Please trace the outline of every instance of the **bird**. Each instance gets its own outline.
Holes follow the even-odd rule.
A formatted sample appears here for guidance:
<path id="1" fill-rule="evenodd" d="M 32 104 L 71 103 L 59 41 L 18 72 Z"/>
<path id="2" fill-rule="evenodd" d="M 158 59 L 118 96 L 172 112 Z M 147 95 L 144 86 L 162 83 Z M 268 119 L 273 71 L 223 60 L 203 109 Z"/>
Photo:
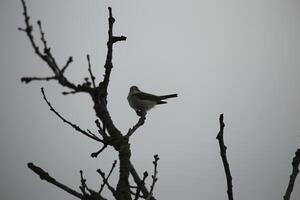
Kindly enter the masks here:
<path id="1" fill-rule="evenodd" d="M 141 116 L 145 116 L 147 112 L 155 106 L 161 104 L 166 104 L 167 102 L 163 100 L 165 100 L 169 98 L 173 98 L 178 97 L 178 94 L 160 95 L 160 96 L 148 93 L 143 92 L 136 86 L 131 86 L 129 92 L 127 99 L 130 106 L 136 111 L 137 115 Z"/>

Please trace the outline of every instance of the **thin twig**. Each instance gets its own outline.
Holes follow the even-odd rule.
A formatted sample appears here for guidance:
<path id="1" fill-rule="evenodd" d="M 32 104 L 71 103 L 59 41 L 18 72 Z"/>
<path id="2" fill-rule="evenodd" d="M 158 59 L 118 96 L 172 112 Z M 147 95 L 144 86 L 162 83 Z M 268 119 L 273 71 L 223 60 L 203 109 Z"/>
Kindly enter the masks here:
<path id="1" fill-rule="evenodd" d="M 95 82 L 95 77 L 92 72 L 91 67 L 90 58 L 89 54 L 87 54 L 88 68 L 88 72 L 89 70 L 90 77 L 92 81 L 93 87 L 95 88 L 96 87 Z"/>
<path id="2" fill-rule="evenodd" d="M 107 200 L 101 196 L 101 194 L 96 192 L 88 187 L 86 183 L 86 179 L 83 176 L 83 172 L 81 169 L 80 172 L 81 184 L 80 188 L 83 194 L 83 200 Z M 89 193 L 86 192 L 88 191 Z"/>
<path id="3" fill-rule="evenodd" d="M 44 60 L 43 54 L 40 51 L 34 40 L 32 33 L 33 29 L 33 27 L 30 23 L 30 17 L 28 16 L 26 2 L 25 4 L 25 0 L 21 0 L 21 1 L 23 8 L 23 12 L 25 24 L 26 28 L 18 28 L 18 30 L 23 31 L 26 33 L 35 52 L 38 56 Z"/>
<path id="4" fill-rule="evenodd" d="M 35 53 L 36 54 L 44 61 L 53 72 L 54 74 L 53 79 L 56 79 L 62 86 L 67 87 L 77 92 L 84 92 L 91 93 L 91 88 L 85 85 L 81 85 L 75 84 L 69 81 L 63 74 L 63 73 L 72 61 L 72 59 L 70 56 L 69 58 L 64 67 L 63 67 L 61 71 L 57 64 L 55 59 L 51 53 L 49 48 L 48 48 L 46 39 L 45 38 L 45 34 L 42 29 L 41 21 L 36 22 L 38 24 L 41 36 L 41 40 L 44 46 L 43 50 L 45 51 L 42 53 L 39 48 L 34 39 L 33 34 L 33 26 L 30 22 L 30 18 L 27 12 L 27 8 L 25 0 L 21 0 L 22 5 L 23 9 L 24 23 L 25 21 L 25 28 L 18 28 L 18 30 L 25 32 L 28 38 Z M 32 80 L 38 80 L 38 78 L 36 78 L 30 79 L 32 78 L 25 77 L 24 79 L 23 77 L 23 82 L 28 83 Z M 44 78 L 43 78 L 40 80 L 48 80 Z"/>
<path id="5" fill-rule="evenodd" d="M 59 182 L 54 178 L 49 175 L 48 172 L 45 171 L 41 168 L 37 166 L 32 163 L 28 163 L 28 168 L 29 168 L 38 175 L 39 175 L 41 180 L 44 180 L 58 187 L 72 195 L 80 199 L 83 199 L 83 195 L 76 191 L 63 184 Z"/>
<path id="6" fill-rule="evenodd" d="M 43 44 L 44 48 L 44 56 L 45 60 L 48 64 L 53 70 L 56 75 L 60 74 L 60 71 L 55 59 L 52 54 L 50 50 L 52 50 L 48 47 L 47 42 L 45 38 L 45 33 L 44 33 L 42 28 L 42 24 L 40 20 L 37 21 L 37 22 L 39 29 L 41 37 L 41 40 Z"/>
<path id="7" fill-rule="evenodd" d="M 91 155 L 91 157 L 95 158 L 99 156 L 98 155 L 102 152 L 103 152 L 104 149 L 107 148 L 108 145 L 106 144 L 104 144 L 102 148 L 96 152 L 93 152 Z"/>
<path id="8" fill-rule="evenodd" d="M 87 188 L 86 183 L 86 178 L 85 180 L 83 176 L 83 172 L 84 171 L 80 170 L 80 174 L 81 186 L 79 187 L 82 192 L 82 193 L 84 197 L 87 196 L 86 189 Z"/>
<path id="9" fill-rule="evenodd" d="M 228 198 L 229 200 L 233 200 L 233 193 L 232 189 L 233 187 L 232 182 L 232 178 L 230 170 L 228 161 L 227 160 L 226 150 L 227 148 L 224 143 L 223 134 L 224 129 L 225 125 L 223 121 L 223 114 L 221 114 L 219 118 L 220 128 L 220 130 L 216 138 L 219 141 L 220 153 L 222 159 L 225 172 L 227 183 L 227 190 Z"/>
<path id="10" fill-rule="evenodd" d="M 292 192 L 293 190 L 294 185 L 297 175 L 299 171 L 298 166 L 299 168 L 300 160 L 300 149 L 296 149 L 298 150 L 295 153 L 295 157 L 293 158 L 292 165 L 293 168 L 292 173 L 290 176 L 290 178 L 288 186 L 285 194 L 283 198 L 285 200 L 289 200 Z"/>
<path id="11" fill-rule="evenodd" d="M 139 176 L 134 167 L 132 163 L 130 163 L 130 172 L 136 184 L 139 184 L 142 180 Z M 142 185 L 141 187 L 141 191 L 146 198 L 149 194 L 149 192 L 145 185 Z M 153 196 L 149 199 L 152 200 L 156 200 Z"/>
<path id="12" fill-rule="evenodd" d="M 111 137 L 106 134 L 104 125 L 104 123 L 102 128 L 101 125 L 98 119 L 97 120 L 96 118 L 95 123 L 98 128 L 98 133 L 102 136 L 103 140 L 107 142 L 111 141 Z"/>
<path id="13" fill-rule="evenodd" d="M 103 179 L 103 183 L 101 185 L 99 192 L 100 195 L 103 190 L 106 184 L 109 188 L 110 187 L 108 183 L 108 180 L 113 171 L 116 166 L 117 161 L 115 160 L 113 163 L 109 173 L 107 177 L 106 178 L 104 172 L 103 172 L 99 169 L 97 170 L 99 174 L 100 174 Z M 115 192 L 115 190 L 113 188 L 109 189 L 113 192 Z M 111 190 L 112 189 L 114 190 Z"/>
<path id="14" fill-rule="evenodd" d="M 154 172 L 152 176 L 151 175 L 152 179 L 152 183 L 150 187 L 150 191 L 148 196 L 147 196 L 146 200 L 150 200 L 153 195 L 153 191 L 156 183 L 158 179 L 157 178 L 158 170 L 157 172 L 157 167 L 159 158 L 157 154 L 155 156 L 154 154 L 154 159 L 153 163 L 154 167 Z"/>
<path id="15" fill-rule="evenodd" d="M 148 177 L 148 173 L 146 170 L 143 175 L 143 178 L 141 182 L 137 184 L 137 187 L 135 195 L 134 193 L 135 197 L 134 200 L 138 200 L 139 199 L 141 190 L 145 185 L 146 178 Z"/>
<path id="16" fill-rule="evenodd" d="M 63 117 L 53 108 L 51 104 L 48 100 L 46 96 L 43 88 L 41 88 L 41 91 L 43 95 L 43 97 L 46 102 L 50 108 L 50 110 L 54 113 L 64 122 L 71 126 L 77 131 L 96 141 L 101 142 L 102 142 L 102 140 L 94 135 L 93 133 L 91 136 L 91 134 L 85 131 L 75 124 L 72 123 L 67 120 Z"/>
<path id="17" fill-rule="evenodd" d="M 48 48 L 46 39 L 45 38 L 45 33 L 43 32 L 42 25 L 40 20 L 37 21 L 37 22 L 39 29 L 41 37 L 41 40 L 44 46 L 44 51 L 45 53 L 51 50 L 49 49 L 51 48 Z"/>
<path id="18" fill-rule="evenodd" d="M 67 69 L 71 62 L 72 63 L 73 62 L 73 58 L 74 57 L 70 56 L 67 61 L 65 65 L 61 70 L 61 74 L 64 74 L 65 70 Z"/>
<path id="19" fill-rule="evenodd" d="M 97 139 L 97 136 L 88 129 L 87 128 L 87 132 L 92 136 L 96 137 Z M 103 142 L 102 139 L 101 142 Z"/>
<path id="20" fill-rule="evenodd" d="M 47 81 L 57 79 L 57 77 L 55 76 L 51 76 L 53 77 L 23 77 L 21 78 L 21 82 L 25 82 L 26 84 L 32 81 L 40 81 L 42 80 Z"/>
<path id="21" fill-rule="evenodd" d="M 62 94 L 64 95 L 75 94 L 79 92 L 75 90 L 72 91 L 70 91 L 66 92 L 68 91 L 63 91 Z"/>
<path id="22" fill-rule="evenodd" d="M 138 128 L 144 124 L 146 118 L 144 114 L 143 116 L 140 117 L 138 121 L 133 127 L 129 129 L 127 135 L 126 133 L 126 137 L 130 137 Z"/>

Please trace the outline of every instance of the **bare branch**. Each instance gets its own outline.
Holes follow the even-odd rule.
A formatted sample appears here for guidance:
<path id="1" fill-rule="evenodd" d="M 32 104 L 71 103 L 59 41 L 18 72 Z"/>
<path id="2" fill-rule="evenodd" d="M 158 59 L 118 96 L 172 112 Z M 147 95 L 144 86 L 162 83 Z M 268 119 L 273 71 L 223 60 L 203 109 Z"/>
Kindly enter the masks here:
<path id="1" fill-rule="evenodd" d="M 146 200 L 150 200 L 153 195 L 153 191 L 156 183 L 158 179 L 157 178 L 158 170 L 157 172 L 157 167 L 159 158 L 157 154 L 155 156 L 154 154 L 154 159 L 153 163 L 154 165 L 154 172 L 152 176 L 152 183 L 150 187 L 150 191 L 148 196 L 147 196 Z"/>
<path id="2" fill-rule="evenodd" d="M 63 86 L 72 89 L 77 92 L 85 92 L 89 93 L 91 92 L 91 88 L 85 85 L 80 85 L 76 86 L 75 84 L 70 82 L 63 74 L 63 73 L 72 61 L 72 59 L 70 56 L 66 64 L 62 69 L 62 72 L 59 68 L 55 60 L 50 51 L 50 49 L 47 45 L 47 42 L 45 38 L 45 33 L 43 32 L 41 22 L 39 21 L 36 23 L 38 24 L 41 36 L 41 40 L 44 46 L 44 52 L 42 53 L 39 48 L 35 41 L 32 33 L 33 29 L 33 25 L 31 24 L 30 23 L 30 17 L 28 16 L 26 2 L 25 4 L 25 0 L 21 0 L 23 8 L 23 12 L 25 24 L 25 28 L 19 28 L 18 30 L 25 32 L 29 40 L 34 51 L 43 61 L 47 63 L 48 67 L 53 71 L 55 79 Z M 27 78 L 23 78 L 23 82 L 28 83 L 32 80 L 40 80 L 36 78 L 33 79 Z M 41 80 L 47 80 L 43 78 L 42 78 Z"/>
<path id="3" fill-rule="evenodd" d="M 43 80 L 47 81 L 57 79 L 57 77 L 55 76 L 51 76 L 53 77 L 23 77 L 21 78 L 21 82 L 25 82 L 26 84 L 32 81 L 37 81 L 35 80 L 39 81 Z"/>
<path id="4" fill-rule="evenodd" d="M 102 137 L 104 141 L 109 142 L 111 139 L 111 137 L 106 134 L 105 129 L 104 123 L 102 128 L 101 125 L 98 119 L 97 120 L 96 118 L 95 123 L 98 128 L 98 132 Z"/>
<path id="5" fill-rule="evenodd" d="M 98 157 L 99 154 L 103 152 L 103 150 L 109 145 L 105 144 L 104 144 L 102 148 L 96 152 L 93 152 L 91 155 L 91 157 L 95 158 Z"/>
<path id="6" fill-rule="evenodd" d="M 53 71 L 57 76 L 61 73 L 55 59 L 52 54 L 50 50 L 51 50 L 48 46 L 45 37 L 45 33 L 44 33 L 42 28 L 42 24 L 40 20 L 37 21 L 37 22 L 39 29 L 41 37 L 41 40 L 43 44 L 44 48 L 44 59 L 48 64 L 48 65 Z"/>
<path id="7" fill-rule="evenodd" d="M 125 41 L 126 39 L 126 37 L 124 36 L 113 36 L 112 39 L 112 43 L 115 43 L 121 41 Z"/>
<path id="8" fill-rule="evenodd" d="M 138 128 L 144 124 L 146 118 L 145 115 L 142 115 L 139 119 L 138 121 L 133 127 L 129 129 L 127 135 L 126 133 L 126 137 L 130 137 Z"/>
<path id="9" fill-rule="evenodd" d="M 44 180 L 56 186 L 72 195 L 80 199 L 83 199 L 83 195 L 82 195 L 78 192 L 59 182 L 54 178 L 52 177 L 45 171 L 39 167 L 34 165 L 33 163 L 28 163 L 28 168 L 29 168 L 38 175 L 39 175 L 41 180 Z"/>
<path id="10" fill-rule="evenodd" d="M 83 172 L 81 169 L 80 172 L 81 184 L 80 188 L 83 194 L 83 200 L 107 200 L 101 196 L 101 194 L 96 192 L 88 187 L 86 183 L 86 179 L 83 176 Z M 89 193 L 86 192 L 88 191 Z"/>
<path id="11" fill-rule="evenodd" d="M 25 24 L 26 28 L 20 28 L 17 30 L 24 31 L 26 33 L 35 52 L 40 58 L 44 60 L 43 54 L 40 51 L 34 40 L 34 38 L 32 34 L 33 28 L 33 27 L 30 23 L 30 17 L 28 16 L 26 2 L 25 4 L 25 0 L 21 0 L 23 8 L 23 12 Z"/>
<path id="12" fill-rule="evenodd" d="M 97 139 L 97 136 L 88 129 L 87 128 L 87 132 L 92 136 L 96 137 Z M 103 142 L 103 140 L 100 141 Z"/>
<path id="13" fill-rule="evenodd" d="M 89 54 L 87 54 L 88 68 L 88 72 L 89 70 L 90 77 L 92 81 L 93 87 L 95 88 L 96 87 L 95 82 L 95 77 L 92 72 L 91 67 L 90 58 Z"/>
<path id="14" fill-rule="evenodd" d="M 112 193 L 115 193 L 115 190 L 110 186 L 109 186 L 108 181 L 109 178 L 113 171 L 116 166 L 117 161 L 115 159 L 114 163 L 113 163 L 109 173 L 107 177 L 105 177 L 105 173 L 103 172 L 99 169 L 97 171 L 101 176 L 103 180 L 103 184 L 102 182 L 99 192 L 100 195 L 103 190 L 106 184 L 108 187 L 111 187 L 110 189 Z"/>
<path id="15" fill-rule="evenodd" d="M 72 56 L 70 56 L 67 61 L 65 65 L 61 70 L 61 74 L 64 74 L 65 71 L 68 67 L 71 62 L 73 62 L 73 60 Z"/>
<path id="16" fill-rule="evenodd" d="M 43 97 L 46 102 L 50 108 L 50 110 L 54 113 L 64 122 L 71 126 L 77 131 L 96 141 L 101 142 L 102 142 L 102 140 L 94 135 L 95 134 L 91 134 L 85 131 L 75 124 L 72 123 L 67 120 L 58 113 L 52 106 L 48 100 L 46 96 L 43 88 L 41 88 L 41 91 L 43 95 Z"/>
<path id="17" fill-rule="evenodd" d="M 293 168 L 292 173 L 290 176 L 290 178 L 288 186 L 285 194 L 283 198 L 285 200 L 289 200 L 292 192 L 293 190 L 294 185 L 297 175 L 299 171 L 298 166 L 299 168 L 300 160 L 300 149 L 296 149 L 298 150 L 295 153 L 295 157 L 293 159 L 292 164 Z"/>
<path id="18" fill-rule="evenodd" d="M 130 163 L 130 173 L 132 176 L 135 182 L 135 183 L 139 184 L 142 180 L 139 176 L 134 167 L 132 163 Z M 148 189 L 144 186 L 146 185 L 142 185 L 140 189 L 141 189 L 141 191 L 145 197 L 149 196 L 149 192 Z M 152 200 L 156 200 L 153 196 L 149 199 Z"/>
<path id="19" fill-rule="evenodd" d="M 45 38 L 45 34 L 42 29 L 42 25 L 40 20 L 37 21 L 37 22 L 39 29 L 41 37 L 41 40 L 44 46 L 44 53 L 50 52 L 50 48 L 48 48 L 46 39 Z"/>
<path id="20" fill-rule="evenodd" d="M 105 66 L 104 64 L 105 72 L 104 78 L 102 84 L 102 85 L 106 94 L 104 94 L 106 100 L 107 94 L 107 90 L 109 82 L 111 71 L 111 70 L 113 67 L 112 60 L 113 44 L 116 42 L 120 41 L 124 41 L 126 40 L 126 36 L 118 37 L 113 36 L 113 25 L 115 21 L 114 17 L 112 15 L 112 11 L 111 7 L 108 8 L 109 12 L 109 26 L 108 35 L 107 50 L 108 48 L 106 59 Z"/>
<path id="21" fill-rule="evenodd" d="M 80 170 L 80 176 L 81 182 L 81 186 L 79 187 L 82 192 L 82 193 L 84 197 L 87 196 L 86 190 L 87 188 L 86 181 L 87 180 L 83 178 L 83 172 L 84 171 Z"/>
<path id="22" fill-rule="evenodd" d="M 232 182 L 232 178 L 230 170 L 228 161 L 227 160 L 226 150 L 227 148 L 224 143 L 223 134 L 224 129 L 225 125 L 223 121 L 223 114 L 221 114 L 219 118 L 220 128 L 220 130 L 216 138 L 219 141 L 220 153 L 222 159 L 225 172 L 226 176 L 227 184 L 227 190 L 228 198 L 229 200 L 233 200 L 233 194 L 232 189 L 233 187 Z"/>
<path id="23" fill-rule="evenodd" d="M 70 91 L 66 92 L 68 91 L 63 91 L 62 94 L 64 95 L 75 94 L 79 92 L 74 90 L 72 91 Z"/>
<path id="24" fill-rule="evenodd" d="M 102 177 L 103 183 L 101 185 L 100 189 L 98 193 L 101 194 L 101 192 L 102 192 L 105 185 L 106 185 L 116 199 L 118 199 L 117 197 L 117 193 L 115 189 L 115 188 L 112 187 L 108 182 L 108 180 L 111 174 L 116 166 L 117 161 L 115 160 L 113 164 L 112 163 L 112 167 L 107 177 L 105 177 L 105 173 L 100 169 L 97 170 L 97 171 L 100 175 Z"/>
<path id="25" fill-rule="evenodd" d="M 141 190 L 145 185 L 145 181 L 148 176 L 148 172 L 146 170 L 143 175 L 143 177 L 142 181 L 137 184 L 137 189 L 135 195 L 134 193 L 135 197 L 134 200 L 138 200 L 140 198 L 140 194 Z"/>

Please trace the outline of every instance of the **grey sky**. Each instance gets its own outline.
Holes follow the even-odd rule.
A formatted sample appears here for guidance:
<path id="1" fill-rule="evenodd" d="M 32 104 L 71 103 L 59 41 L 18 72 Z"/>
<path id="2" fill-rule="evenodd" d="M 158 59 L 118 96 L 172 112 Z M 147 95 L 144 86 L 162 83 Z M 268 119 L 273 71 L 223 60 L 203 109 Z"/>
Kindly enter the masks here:
<path id="1" fill-rule="evenodd" d="M 132 159 L 141 174 L 144 170 L 152 171 L 152 156 L 158 153 L 161 159 L 159 165 L 159 179 L 155 191 L 156 199 L 226 199 L 226 184 L 216 136 L 219 127 L 218 118 L 220 113 L 225 113 L 225 142 L 228 147 L 228 157 L 232 172 L 235 198 L 243 200 L 262 199 L 267 200 L 282 199 L 291 171 L 291 160 L 300 144 L 300 86 L 300 39 L 299 2 L 290 0 L 274 0 L 182 1 L 111 1 L 55 0 L 28 0 L 27 4 L 32 23 L 41 18 L 47 39 L 58 62 L 63 65 L 69 56 L 73 56 L 74 60 L 67 73 L 71 80 L 78 83 L 88 75 L 85 56 L 88 52 L 91 57 L 92 67 L 98 81 L 102 78 L 106 50 L 107 30 L 107 6 L 112 6 L 116 20 L 114 32 L 128 37 L 127 41 L 115 45 L 113 62 L 114 66 L 109 93 L 109 108 L 115 124 L 124 132 L 137 121 L 137 117 L 128 104 L 126 98 L 130 85 L 137 85 L 144 91 L 161 94 L 178 92 L 179 98 L 170 100 L 168 104 L 152 109 L 145 124 L 131 139 Z M 80 183 L 79 170 L 84 170 L 89 186 L 99 188 L 100 179 L 96 171 L 99 167 L 107 172 L 116 157 L 116 153 L 110 149 L 101 155 L 101 159 L 93 159 L 88 156 L 99 148 L 97 144 L 78 134 L 51 113 L 41 96 L 40 87 L 44 87 L 49 100 L 62 115 L 84 128 L 96 130 L 94 123 L 95 117 L 89 97 L 84 95 L 62 96 L 61 92 L 66 91 L 55 82 L 38 82 L 27 85 L 20 83 L 21 76 L 46 76 L 51 72 L 34 54 L 26 35 L 16 29 L 24 26 L 20 1 L 0 0 L 0 71 L 1 110 L 0 119 L 1 134 L 0 143 L 0 195 L 5 200 L 24 199 L 74 199 L 73 197 L 41 180 L 26 167 L 26 163 L 32 161 L 66 184 L 78 189 Z M 298 176 L 292 196 L 295 200 L 300 198 L 300 181 Z"/>

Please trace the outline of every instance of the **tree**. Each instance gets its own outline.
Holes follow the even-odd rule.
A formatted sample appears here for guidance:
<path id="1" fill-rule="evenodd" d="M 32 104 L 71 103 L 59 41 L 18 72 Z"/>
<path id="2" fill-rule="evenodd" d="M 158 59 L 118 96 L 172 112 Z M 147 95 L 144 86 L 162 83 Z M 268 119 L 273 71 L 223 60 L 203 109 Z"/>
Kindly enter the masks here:
<path id="1" fill-rule="evenodd" d="M 112 61 L 113 47 L 114 43 L 127 40 L 125 36 L 115 36 L 113 33 L 113 27 L 115 20 L 112 14 L 112 9 L 108 7 L 109 15 L 108 21 L 109 27 L 108 33 L 107 52 L 106 61 L 104 66 L 105 72 L 103 80 L 97 84 L 91 68 L 89 55 L 87 55 L 88 65 L 88 69 L 90 76 L 90 80 L 86 78 L 84 83 L 76 84 L 69 81 L 65 74 L 66 70 L 72 62 L 72 57 L 69 58 L 64 66 L 60 67 L 53 56 L 45 38 L 45 33 L 43 32 L 41 20 L 37 22 L 39 29 L 43 46 L 43 51 L 38 47 L 32 34 L 33 26 L 30 22 L 30 18 L 27 11 L 26 2 L 22 0 L 23 9 L 23 13 L 25 21 L 25 28 L 19 28 L 20 31 L 24 31 L 27 35 L 36 55 L 44 61 L 52 71 L 53 75 L 46 77 L 23 77 L 20 81 L 27 83 L 34 81 L 43 81 L 56 80 L 62 86 L 72 90 L 69 92 L 63 92 L 64 95 L 70 94 L 83 93 L 88 94 L 91 98 L 93 102 L 93 106 L 95 113 L 98 118 L 95 123 L 98 128 L 99 135 L 97 135 L 88 130 L 84 130 L 77 125 L 67 120 L 52 107 L 46 96 L 44 89 L 41 89 L 44 99 L 47 103 L 51 111 L 55 113 L 58 117 L 82 134 L 102 144 L 102 146 L 98 152 L 92 153 L 91 157 L 97 157 L 107 146 L 111 146 L 118 152 L 119 158 L 119 178 L 117 186 L 115 188 L 110 185 L 108 180 L 116 165 L 116 160 L 113 164 L 109 174 L 106 176 L 104 172 L 100 169 L 97 171 L 103 179 L 103 183 L 99 191 L 95 191 L 87 187 L 81 171 L 81 190 L 82 194 L 58 182 L 46 172 L 32 163 L 28 163 L 28 167 L 36 173 L 43 179 L 57 186 L 75 196 L 81 199 L 106 199 L 101 196 L 104 186 L 107 186 L 117 200 L 127 199 L 131 199 L 132 192 L 129 182 L 129 174 L 131 174 L 136 184 L 135 189 L 134 198 L 137 199 L 142 196 L 147 199 L 154 199 L 153 194 L 154 185 L 157 179 L 157 163 L 159 158 L 156 154 L 154 157 L 154 173 L 152 177 L 153 181 L 149 192 L 143 183 L 149 174 L 145 172 L 143 178 L 140 178 L 130 160 L 131 154 L 129 142 L 130 138 L 139 127 L 144 124 L 146 117 L 142 114 L 136 124 L 125 133 L 122 134 L 120 130 L 115 126 L 107 108 L 107 103 L 108 88 L 110 80 L 110 76 L 113 66 Z"/>
<path id="2" fill-rule="evenodd" d="M 51 104 L 48 99 L 43 88 L 41 90 L 45 101 L 48 105 L 51 111 L 58 116 L 61 120 L 69 125 L 82 134 L 98 142 L 103 145 L 98 152 L 92 153 L 91 157 L 96 157 L 110 145 L 118 152 L 119 174 L 118 185 L 115 187 L 109 184 L 109 179 L 112 172 L 115 169 L 117 162 L 113 163 L 110 171 L 107 176 L 101 169 L 97 170 L 103 181 L 102 185 L 98 191 L 89 188 L 86 184 L 82 171 L 80 172 L 81 176 L 81 193 L 59 182 L 45 171 L 32 163 L 28 163 L 28 167 L 43 179 L 60 188 L 81 199 L 106 199 L 102 194 L 103 189 L 106 185 L 116 200 L 131 199 L 138 199 L 142 197 L 146 199 L 154 199 L 153 192 L 157 178 L 157 166 L 159 158 L 156 154 L 154 157 L 154 172 L 152 176 L 152 183 L 149 190 L 145 186 L 145 181 L 148 176 L 146 171 L 141 179 L 137 173 L 133 165 L 130 161 L 131 153 L 129 141 L 131 137 L 139 127 L 145 123 L 146 115 L 141 115 L 135 125 L 129 129 L 127 133 L 123 133 L 115 126 L 107 108 L 107 102 L 108 88 L 110 80 L 110 76 L 113 66 L 112 62 L 113 48 L 114 43 L 127 40 L 125 36 L 115 36 L 113 33 L 113 27 L 115 20 L 112 14 L 112 9 L 108 8 L 109 13 L 108 24 L 109 24 L 106 61 L 104 67 L 105 71 L 103 80 L 99 83 L 95 83 L 95 77 L 92 71 L 89 55 L 87 55 L 88 67 L 90 78 L 85 80 L 85 82 L 78 84 L 71 82 L 65 74 L 65 72 L 72 62 L 72 57 L 69 57 L 64 66 L 58 66 L 54 56 L 53 56 L 50 48 L 47 43 L 42 27 L 42 24 L 39 20 L 37 23 L 40 33 L 43 46 L 43 51 L 38 47 L 32 34 L 33 26 L 28 15 L 25 0 L 22 0 L 25 22 L 25 28 L 18 29 L 25 32 L 34 50 L 35 54 L 43 60 L 53 72 L 53 75 L 45 77 L 25 77 L 21 79 L 22 82 L 29 83 L 32 81 L 44 81 L 55 80 L 62 86 L 71 90 L 68 92 L 64 92 L 63 95 L 82 93 L 88 94 L 92 100 L 95 113 L 98 119 L 95 121 L 99 134 L 92 133 L 91 131 L 82 129 L 77 125 L 64 118 Z M 227 179 L 228 189 L 228 198 L 233 200 L 232 183 L 232 179 L 226 155 L 226 147 L 224 143 L 223 136 L 224 123 L 223 122 L 223 114 L 220 117 L 220 131 L 217 137 L 219 141 L 221 151 L 221 155 L 223 162 Z M 287 192 L 284 198 L 288 200 L 298 171 L 299 161 L 299 150 L 297 150 L 293 163 L 293 171 Z M 129 180 L 130 173 L 134 180 L 136 186 L 131 186 Z"/>

